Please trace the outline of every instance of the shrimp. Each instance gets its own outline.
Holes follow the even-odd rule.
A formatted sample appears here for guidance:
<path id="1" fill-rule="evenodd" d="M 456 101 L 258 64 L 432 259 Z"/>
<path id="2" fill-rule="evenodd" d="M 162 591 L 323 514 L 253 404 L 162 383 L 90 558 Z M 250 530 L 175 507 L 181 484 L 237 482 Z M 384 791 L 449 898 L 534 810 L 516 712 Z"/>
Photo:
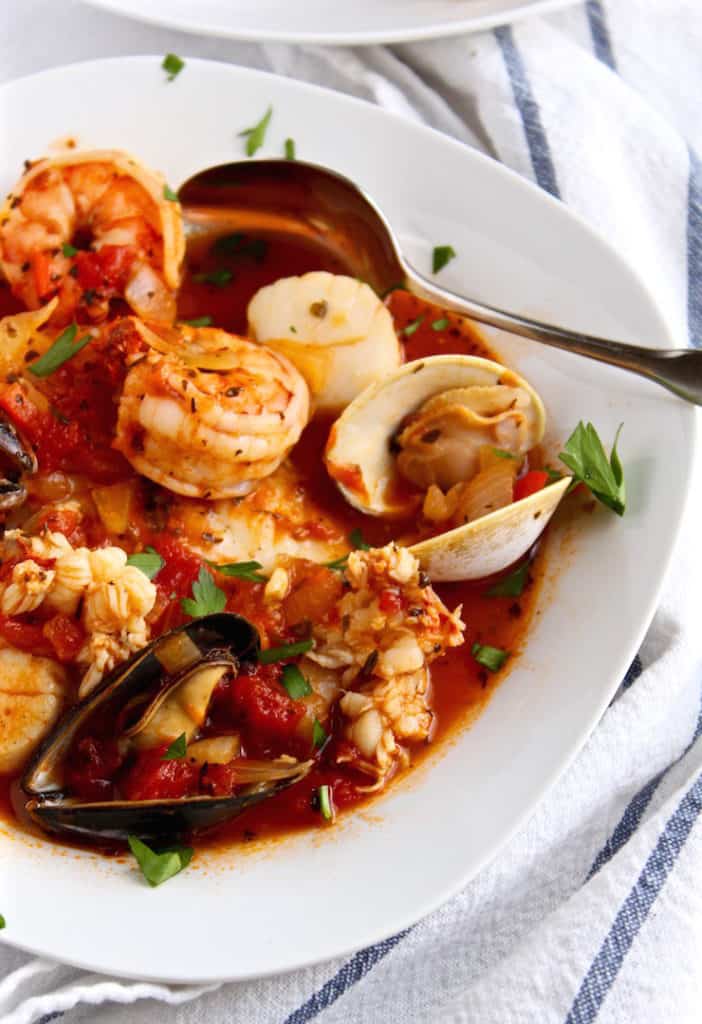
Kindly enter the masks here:
<path id="1" fill-rule="evenodd" d="M 74 319 L 87 324 L 106 319 L 114 300 L 123 299 L 138 315 L 172 323 L 176 313 L 175 292 L 179 285 L 184 243 L 179 203 L 169 200 L 164 179 L 121 151 L 101 151 L 71 151 L 30 164 L 0 212 L 0 265 L 14 294 L 30 309 L 36 309 L 56 295 L 58 303 L 52 314 L 52 324 L 61 326 Z"/>
<path id="2" fill-rule="evenodd" d="M 274 472 L 300 436 L 309 416 L 309 395 L 304 379 L 284 356 L 217 328 L 195 328 L 184 324 L 161 334 L 135 320 L 135 325 L 150 348 L 128 371 L 119 403 L 117 431 L 114 445 L 139 473 L 178 494 L 210 500 L 243 496 L 254 489 L 257 483 Z"/>
<path id="3" fill-rule="evenodd" d="M 371 288 L 357 279 L 321 271 L 282 279 L 260 289 L 249 303 L 247 314 L 252 337 L 286 355 L 306 378 L 317 411 L 335 411 L 346 405 L 369 385 L 397 368 L 402 361 L 401 350 L 389 311 Z"/>

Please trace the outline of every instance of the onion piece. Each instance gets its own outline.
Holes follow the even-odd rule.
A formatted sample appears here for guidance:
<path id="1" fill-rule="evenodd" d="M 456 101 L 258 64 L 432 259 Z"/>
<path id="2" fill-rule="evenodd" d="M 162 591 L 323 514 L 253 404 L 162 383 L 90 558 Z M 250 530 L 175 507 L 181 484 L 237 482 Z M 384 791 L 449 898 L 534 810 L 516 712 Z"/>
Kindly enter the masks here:
<path id="1" fill-rule="evenodd" d="M 517 460 L 501 459 L 492 465 L 482 470 L 466 483 L 461 485 L 454 519 L 455 524 L 468 523 L 482 516 L 511 504 L 513 499 L 513 485 L 519 464 Z"/>

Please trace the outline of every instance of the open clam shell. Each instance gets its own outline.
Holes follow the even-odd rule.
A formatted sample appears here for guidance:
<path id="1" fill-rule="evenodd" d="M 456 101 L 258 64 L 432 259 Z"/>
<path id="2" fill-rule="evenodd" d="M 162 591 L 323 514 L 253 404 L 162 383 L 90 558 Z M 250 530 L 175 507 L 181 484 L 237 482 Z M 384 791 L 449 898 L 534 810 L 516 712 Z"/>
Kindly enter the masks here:
<path id="1" fill-rule="evenodd" d="M 82 800 L 73 795 L 66 783 L 64 765 L 72 744 L 92 719 L 114 722 L 118 733 L 139 748 L 140 740 L 150 747 L 185 732 L 186 738 L 195 734 L 197 723 L 203 721 L 212 691 L 225 672 L 238 672 L 240 664 L 257 659 L 260 638 L 251 623 L 236 615 L 222 613 L 203 617 L 161 636 L 103 680 L 100 686 L 65 715 L 37 750 L 23 777 L 22 786 L 29 799 L 26 812 L 43 829 L 94 841 L 125 840 L 130 834 L 157 841 L 168 840 L 221 823 L 305 776 L 309 763 L 273 761 L 268 773 L 260 766 L 255 783 L 248 783 L 232 796 L 199 795 L 161 800 Z"/>
<path id="2" fill-rule="evenodd" d="M 327 469 L 348 501 L 366 514 L 388 517 L 407 516 L 418 508 L 420 491 L 399 484 L 398 456 L 409 453 L 397 440 L 415 446 L 414 472 L 426 474 L 416 482 L 425 488 L 436 479 L 444 488 L 463 479 L 461 472 L 471 473 L 469 449 L 489 445 L 523 455 L 543 439 L 546 412 L 537 393 L 521 376 L 498 363 L 478 357 L 453 354 L 413 361 L 360 394 L 332 426 L 325 454 Z M 433 581 L 481 578 L 503 570 L 527 552 L 544 529 L 569 485 L 566 477 L 536 493 L 413 545 L 411 549 Z M 453 408 L 461 431 L 455 444 L 443 448 L 444 460 L 428 453 L 422 466 L 423 440 L 434 441 L 440 432 L 432 427 Z M 418 410 L 425 425 L 415 437 Z M 446 481 L 447 472 L 459 473 L 453 480 Z M 447 471 L 446 464 L 459 467 Z"/>

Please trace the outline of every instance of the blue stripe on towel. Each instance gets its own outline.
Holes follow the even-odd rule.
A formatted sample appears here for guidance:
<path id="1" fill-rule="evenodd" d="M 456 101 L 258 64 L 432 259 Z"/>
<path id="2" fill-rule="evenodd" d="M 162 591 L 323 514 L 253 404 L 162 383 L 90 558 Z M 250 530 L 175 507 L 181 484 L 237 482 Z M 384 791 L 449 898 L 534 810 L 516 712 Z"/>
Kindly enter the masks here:
<path id="1" fill-rule="evenodd" d="M 396 935 L 358 952 L 328 981 L 301 1006 L 285 1019 L 284 1024 L 305 1024 L 331 1005 L 372 969 L 376 963 L 385 957 L 412 929 L 406 929 Z"/>
<path id="2" fill-rule="evenodd" d="M 538 184 L 553 195 L 559 198 L 559 192 L 555 170 L 547 138 L 542 124 L 540 110 L 534 97 L 522 57 L 514 41 L 513 33 L 510 26 L 501 26 L 493 31 L 500 47 L 509 78 L 516 106 L 522 119 L 534 175 Z"/>
<path id="3" fill-rule="evenodd" d="M 643 668 L 640 656 L 637 654 L 633 660 L 621 684 L 624 689 L 628 689 L 640 676 L 642 674 Z"/>
<path id="4" fill-rule="evenodd" d="M 588 880 L 621 849 L 637 829 L 650 802 L 659 784 L 671 769 L 683 759 L 702 734 L 702 691 L 699 711 L 692 737 L 681 754 L 666 768 L 659 772 L 640 789 L 628 804 L 620 820 L 605 844 L 596 857 L 588 875 Z"/>
<path id="5" fill-rule="evenodd" d="M 595 54 L 598 59 L 612 69 L 617 70 L 605 12 L 601 0 L 586 0 L 586 12 Z"/>
<path id="6" fill-rule="evenodd" d="M 48 1014 L 40 1018 L 37 1022 L 37 1024 L 47 1024 L 64 1016 L 63 1011 L 57 1011 Z"/>
<path id="7" fill-rule="evenodd" d="M 690 344 L 696 347 L 702 347 L 702 162 L 695 152 L 690 148 L 689 155 L 688 205 L 687 232 L 687 276 L 688 298 L 687 304 L 688 320 L 688 332 Z"/>
<path id="8" fill-rule="evenodd" d="M 619 972 L 626 956 L 664 885 L 702 809 L 702 773 L 690 788 L 667 823 L 635 884 L 621 907 L 607 936 L 584 978 L 566 1019 L 566 1024 L 593 1024 L 606 997 Z"/>

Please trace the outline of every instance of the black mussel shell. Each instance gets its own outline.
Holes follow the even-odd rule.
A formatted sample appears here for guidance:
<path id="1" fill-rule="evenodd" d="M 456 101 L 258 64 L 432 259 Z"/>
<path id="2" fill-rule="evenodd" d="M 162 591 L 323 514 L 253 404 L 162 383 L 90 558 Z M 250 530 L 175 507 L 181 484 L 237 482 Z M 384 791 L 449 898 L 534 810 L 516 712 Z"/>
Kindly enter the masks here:
<path id="1" fill-rule="evenodd" d="M 127 703 L 152 688 L 158 689 L 164 677 L 173 679 L 169 672 L 189 671 L 200 661 L 226 661 L 236 671 L 242 662 L 257 660 L 260 641 L 256 629 L 246 619 L 233 614 L 221 613 L 202 617 L 161 636 L 107 676 L 95 690 L 63 716 L 35 753 L 22 779 L 22 788 L 30 799 L 25 807 L 31 818 L 44 829 L 96 841 L 123 839 L 132 834 L 152 839 L 169 839 L 218 824 L 303 777 L 310 765 L 291 765 L 291 778 L 255 785 L 231 797 L 198 796 L 174 800 L 85 802 L 70 797 L 62 789 L 61 763 L 79 730 L 95 712 L 118 715 Z M 186 660 L 179 664 L 181 654 Z"/>

